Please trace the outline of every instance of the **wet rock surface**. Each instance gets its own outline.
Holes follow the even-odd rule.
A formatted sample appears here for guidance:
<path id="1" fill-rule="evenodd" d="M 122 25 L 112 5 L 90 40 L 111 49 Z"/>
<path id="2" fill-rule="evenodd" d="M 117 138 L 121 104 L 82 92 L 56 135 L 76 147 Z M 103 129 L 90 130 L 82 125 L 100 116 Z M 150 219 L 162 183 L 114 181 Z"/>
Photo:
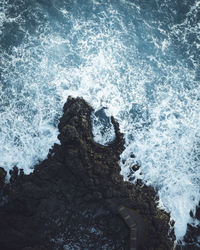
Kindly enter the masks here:
<path id="1" fill-rule="evenodd" d="M 145 233 L 138 245 L 138 249 L 161 250 L 173 249 L 173 231 L 169 237 L 169 215 L 156 207 L 157 196 L 152 187 L 142 186 L 139 182 L 135 185 L 125 182 L 120 174 L 119 162 L 121 153 L 124 149 L 124 141 L 123 136 L 120 132 L 118 123 L 112 117 L 112 122 L 115 128 L 116 138 L 109 146 L 102 146 L 93 141 L 90 116 L 93 109 L 82 99 L 69 97 L 63 109 L 63 114 L 58 127 L 60 133 L 58 137 L 61 143 L 60 145 L 55 144 L 49 153 L 48 158 L 36 166 L 32 174 L 26 175 L 15 167 L 11 173 L 10 184 L 4 184 L 5 174 L 0 168 L 1 201 L 0 212 L 0 249 L 8 250 L 67 249 L 129 249 L 129 229 L 117 211 L 120 204 L 133 209 L 145 222 Z"/>
<path id="2" fill-rule="evenodd" d="M 5 178 L 7 173 L 1 166 L 0 169 L 0 188 L 3 188 L 5 182 Z"/>
<path id="3" fill-rule="evenodd" d="M 182 247 L 183 246 L 177 247 L 177 250 L 196 250 L 200 249 L 200 224 L 199 224 L 195 226 L 191 226 L 193 225 L 188 224 L 187 231 L 186 235 L 184 236 L 184 240 L 186 244 L 186 246 Z M 192 213 L 194 212 L 190 212 L 190 215 L 192 218 L 200 221 L 200 202 L 196 208 L 195 214 Z"/>

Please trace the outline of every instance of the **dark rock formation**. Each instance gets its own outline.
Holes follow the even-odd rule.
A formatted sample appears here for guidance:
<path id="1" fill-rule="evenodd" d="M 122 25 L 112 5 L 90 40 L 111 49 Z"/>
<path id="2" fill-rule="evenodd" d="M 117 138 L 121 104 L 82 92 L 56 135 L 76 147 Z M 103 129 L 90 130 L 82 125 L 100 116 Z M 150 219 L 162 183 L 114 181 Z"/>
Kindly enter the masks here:
<path id="1" fill-rule="evenodd" d="M 189 224 L 187 226 L 187 231 L 185 237 L 184 235 L 184 240 L 186 244 L 186 246 L 177 246 L 176 250 L 196 250 L 200 249 L 200 243 L 199 239 L 200 235 L 200 225 L 196 226 L 193 226 Z M 196 208 L 195 214 L 194 215 L 191 211 L 190 213 L 190 216 L 195 219 L 200 220 L 200 202 L 199 204 Z"/>
<path id="2" fill-rule="evenodd" d="M 120 132 L 118 123 L 112 118 L 117 138 L 108 146 L 103 146 L 94 142 L 92 134 L 90 117 L 93 109 L 81 98 L 76 99 L 69 97 L 67 102 L 64 106 L 64 113 L 58 126 L 60 133 L 58 137 L 62 145 L 55 144 L 49 153 L 48 158 L 36 166 L 32 174 L 26 175 L 15 167 L 11 173 L 10 184 L 2 185 L 3 180 L 1 176 L 1 199 L 0 216 L 0 249 L 4 250 L 75 249 L 129 249 L 129 229 L 119 214 L 117 209 L 121 205 L 129 207 L 145 221 L 145 234 L 141 236 L 142 240 L 138 244 L 138 249 L 159 250 L 172 249 L 174 243 L 168 239 L 169 223 L 169 215 L 156 207 L 156 194 L 152 187 L 143 186 L 139 183 L 135 185 L 125 182 L 120 174 L 120 168 L 118 163 L 120 155 L 124 148 L 124 141 L 123 136 Z M 0 172 L 0 176 L 5 175 Z M 170 234 L 173 239 L 173 233 Z"/>
<path id="3" fill-rule="evenodd" d="M 1 166 L 0 168 L 0 187 L 1 189 L 4 185 L 5 179 L 7 173 L 6 172 Z"/>

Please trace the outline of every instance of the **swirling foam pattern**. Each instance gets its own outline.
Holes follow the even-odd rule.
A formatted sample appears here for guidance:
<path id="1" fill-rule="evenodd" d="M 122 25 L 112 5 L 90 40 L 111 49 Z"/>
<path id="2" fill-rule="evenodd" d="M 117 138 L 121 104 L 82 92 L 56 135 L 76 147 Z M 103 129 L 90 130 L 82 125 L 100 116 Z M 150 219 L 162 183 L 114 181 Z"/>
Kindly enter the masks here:
<path id="1" fill-rule="evenodd" d="M 199 223 L 192 220 L 188 213 L 194 210 L 200 198 L 199 186 L 200 182 L 199 166 L 200 162 L 200 69 L 199 61 L 200 47 L 200 1 L 196 0 L 187 1 L 183 0 L 118 0 L 84 0 L 59 0 L 2 0 L 0 4 L 0 165 L 8 170 L 16 165 L 29 173 L 34 165 L 46 157 L 49 149 L 57 139 L 58 132 L 56 128 L 59 117 L 62 113 L 62 107 L 68 95 L 82 96 L 98 110 L 105 108 L 106 115 L 115 115 L 126 138 L 126 148 L 121 157 L 122 173 L 126 179 L 130 172 L 129 166 L 137 162 L 141 165 L 140 170 L 135 173 L 135 177 L 142 178 L 144 182 L 155 187 L 160 197 L 160 201 L 175 221 L 175 232 L 178 239 L 182 239 L 186 231 L 187 223 Z M 114 138 L 111 124 L 107 124 L 108 131 L 106 139 L 102 137 L 103 133 L 98 133 L 98 128 L 105 126 L 97 122 L 106 119 L 99 119 L 93 117 L 93 129 L 96 140 L 100 143 L 107 143 Z M 133 152 L 137 158 L 129 157 Z"/>

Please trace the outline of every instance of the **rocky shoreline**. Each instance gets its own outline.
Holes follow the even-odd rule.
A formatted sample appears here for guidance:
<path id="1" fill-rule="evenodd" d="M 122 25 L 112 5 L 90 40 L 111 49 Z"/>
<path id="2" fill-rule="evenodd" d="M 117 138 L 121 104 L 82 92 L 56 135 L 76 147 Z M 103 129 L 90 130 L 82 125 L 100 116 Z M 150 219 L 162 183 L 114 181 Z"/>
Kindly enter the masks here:
<path id="1" fill-rule="evenodd" d="M 130 249 L 130 230 L 118 211 L 119 206 L 130 208 L 135 217 L 137 228 L 137 250 L 163 250 L 173 249 L 174 235 L 172 230 L 169 236 L 169 214 L 157 208 L 157 199 L 156 194 L 152 187 L 147 187 L 139 182 L 135 185 L 124 181 L 120 173 L 119 159 L 124 147 L 124 136 L 120 133 L 118 124 L 112 116 L 116 136 L 115 140 L 108 146 L 103 146 L 97 143 L 93 139 L 90 116 L 93 110 L 91 106 L 82 99 L 69 97 L 63 109 L 63 115 L 58 126 L 60 133 L 58 137 L 61 144 L 55 144 L 49 153 L 48 158 L 35 167 L 34 171 L 29 175 L 25 175 L 22 170 L 15 168 L 10 172 L 11 176 L 9 185 L 4 182 L 6 173 L 1 167 L 0 170 L 0 249 L 7 250 L 16 250 L 87 249 Z"/>

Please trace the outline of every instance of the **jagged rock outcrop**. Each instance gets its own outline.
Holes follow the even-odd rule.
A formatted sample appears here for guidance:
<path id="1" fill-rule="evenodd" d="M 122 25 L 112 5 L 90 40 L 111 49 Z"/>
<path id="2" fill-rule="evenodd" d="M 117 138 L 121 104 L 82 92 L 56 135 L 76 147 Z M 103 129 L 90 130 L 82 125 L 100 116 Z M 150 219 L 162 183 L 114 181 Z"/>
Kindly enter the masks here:
<path id="1" fill-rule="evenodd" d="M 1 166 L 0 169 L 0 189 L 4 186 L 5 180 L 5 178 L 7 173 Z"/>
<path id="2" fill-rule="evenodd" d="M 124 149 L 124 141 L 123 136 L 120 132 L 118 123 L 112 117 L 112 122 L 115 128 L 116 138 L 109 146 L 102 146 L 93 141 L 90 116 L 93 108 L 82 99 L 69 97 L 63 109 L 63 114 L 58 127 L 60 133 L 58 137 L 62 145 L 55 144 L 49 153 L 48 158 L 36 166 L 32 174 L 26 175 L 15 167 L 11 173 L 10 184 L 1 184 L 0 231 L 0 249 L 8 250 L 61 249 L 129 249 L 129 229 L 118 212 L 118 207 L 122 205 L 130 208 L 144 220 L 145 234 L 140 236 L 141 240 L 137 244 L 137 249 L 159 250 L 172 249 L 174 243 L 168 238 L 169 224 L 169 215 L 156 207 L 156 194 L 152 187 L 142 186 L 139 182 L 135 185 L 125 182 L 120 174 L 119 162 L 121 153 Z"/>
<path id="3" fill-rule="evenodd" d="M 187 231 L 184 237 L 184 240 L 186 244 L 186 246 L 177 246 L 176 250 L 196 250 L 200 249 L 200 243 L 199 239 L 200 235 L 200 224 L 195 226 L 193 226 L 190 224 L 188 224 L 187 227 Z M 191 217 L 195 219 L 200 220 L 200 201 L 198 205 L 194 214 L 192 211 L 190 213 Z"/>

